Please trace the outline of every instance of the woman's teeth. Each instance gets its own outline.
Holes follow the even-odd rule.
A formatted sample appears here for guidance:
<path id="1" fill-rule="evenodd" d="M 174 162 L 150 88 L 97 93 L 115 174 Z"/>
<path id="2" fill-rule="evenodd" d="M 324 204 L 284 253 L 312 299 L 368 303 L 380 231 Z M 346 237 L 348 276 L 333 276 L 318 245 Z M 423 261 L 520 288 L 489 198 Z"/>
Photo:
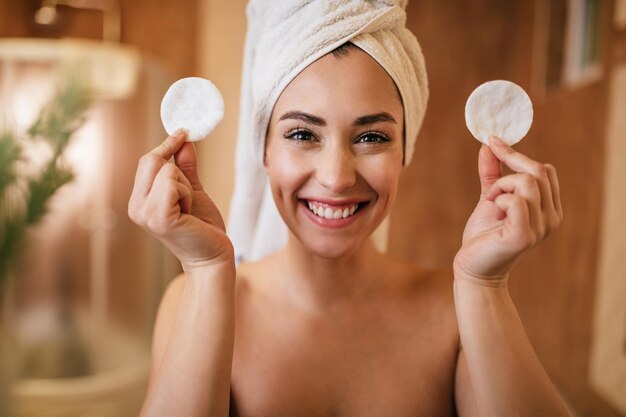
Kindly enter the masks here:
<path id="1" fill-rule="evenodd" d="M 328 207 L 324 207 L 314 204 L 316 203 L 307 202 L 309 209 L 318 216 L 327 219 L 337 219 L 346 218 L 354 214 L 358 207 L 358 202 L 350 207 L 346 207 L 342 209 L 332 209 Z"/>

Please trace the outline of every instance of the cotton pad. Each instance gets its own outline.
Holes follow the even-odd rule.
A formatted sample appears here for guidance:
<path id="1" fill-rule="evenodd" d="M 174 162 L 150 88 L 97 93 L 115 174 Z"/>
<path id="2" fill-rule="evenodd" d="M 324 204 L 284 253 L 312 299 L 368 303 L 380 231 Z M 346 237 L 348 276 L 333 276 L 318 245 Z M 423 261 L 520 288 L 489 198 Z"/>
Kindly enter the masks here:
<path id="1" fill-rule="evenodd" d="M 180 128 L 186 129 L 188 133 L 188 141 L 197 141 L 205 138 L 216 126 L 222 120 L 224 113 L 224 102 L 221 94 L 215 85 L 209 80 L 197 77 L 189 77 L 178 80 L 171 85 L 162 99 L 160 111 L 162 122 L 166 131 L 170 135 Z"/>
<path id="2" fill-rule="evenodd" d="M 497 80 L 484 83 L 475 89 L 468 98 L 465 108 L 465 118 L 467 127 L 475 138 L 485 144 L 489 144 L 490 136 L 499 136 L 507 145 L 512 145 L 520 141 L 527 133 L 531 126 L 533 118 L 533 110 L 531 100 L 524 90 L 513 82 L 502 80 Z"/>

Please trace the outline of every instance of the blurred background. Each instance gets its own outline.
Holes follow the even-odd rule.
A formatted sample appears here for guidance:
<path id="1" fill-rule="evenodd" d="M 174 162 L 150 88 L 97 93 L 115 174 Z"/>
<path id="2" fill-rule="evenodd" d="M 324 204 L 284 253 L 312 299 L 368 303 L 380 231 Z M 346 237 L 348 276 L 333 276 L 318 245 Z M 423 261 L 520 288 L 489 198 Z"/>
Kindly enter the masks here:
<path id="1" fill-rule="evenodd" d="M 169 85 L 180 77 L 199 76 L 211 79 L 223 92 L 226 107 L 225 118 L 208 140 L 197 143 L 204 186 L 227 219 L 232 188 L 241 65 L 246 24 L 244 0 L 0 0 L 0 132 L 10 132 L 0 138 L 0 165 L 8 167 L 16 142 L 21 148 L 12 177 L 0 169 L 0 244 L 8 267 L 0 269 L 0 415 L 31 416 L 137 416 L 147 382 L 150 339 L 156 309 L 164 287 L 179 270 L 176 260 L 127 218 L 126 209 L 138 158 L 165 138 L 159 115 L 160 100 Z M 626 0 L 410 0 L 407 24 L 422 43 L 430 79 L 431 99 L 412 163 L 403 176 L 399 197 L 387 227 L 376 238 L 398 257 L 429 267 L 449 269 L 461 239 L 463 227 L 478 198 L 477 157 L 479 146 L 464 126 L 465 99 L 478 84 L 493 79 L 508 79 L 524 87 L 533 101 L 536 119 L 527 138 L 515 148 L 536 160 L 552 163 L 558 169 L 565 220 L 560 229 L 519 264 L 511 278 L 511 291 L 530 338 L 545 368 L 576 416 L 626 417 L 626 185 Z M 43 195 L 43 207 L 29 224 L 16 224 L 22 212 L 32 213 L 34 190 Z M 89 99 L 81 100 L 81 85 L 89 86 Z M 44 111 L 62 107 L 66 112 Z"/>

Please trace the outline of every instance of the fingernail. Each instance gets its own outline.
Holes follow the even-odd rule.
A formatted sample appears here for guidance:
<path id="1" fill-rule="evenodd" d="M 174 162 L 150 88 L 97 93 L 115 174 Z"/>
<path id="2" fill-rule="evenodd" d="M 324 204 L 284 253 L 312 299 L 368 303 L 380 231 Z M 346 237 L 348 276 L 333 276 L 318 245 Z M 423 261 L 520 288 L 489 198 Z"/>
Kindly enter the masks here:
<path id="1" fill-rule="evenodd" d="M 178 128 L 174 133 L 172 133 L 171 137 L 181 137 L 187 134 L 187 133 L 186 129 L 182 128 Z"/>
<path id="2" fill-rule="evenodd" d="M 491 136 L 490 139 L 491 144 L 500 145 L 505 145 L 505 143 L 503 140 L 496 136 Z"/>

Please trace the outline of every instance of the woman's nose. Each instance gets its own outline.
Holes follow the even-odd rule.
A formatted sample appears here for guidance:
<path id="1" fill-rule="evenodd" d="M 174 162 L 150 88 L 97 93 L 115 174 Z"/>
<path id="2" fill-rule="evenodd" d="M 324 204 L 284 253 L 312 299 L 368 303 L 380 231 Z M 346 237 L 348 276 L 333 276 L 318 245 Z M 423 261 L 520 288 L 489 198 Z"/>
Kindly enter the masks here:
<path id="1" fill-rule="evenodd" d="M 316 175 L 319 183 L 329 190 L 337 194 L 352 186 L 356 183 L 356 173 L 354 157 L 349 150 L 336 147 L 321 152 L 316 169 Z"/>

